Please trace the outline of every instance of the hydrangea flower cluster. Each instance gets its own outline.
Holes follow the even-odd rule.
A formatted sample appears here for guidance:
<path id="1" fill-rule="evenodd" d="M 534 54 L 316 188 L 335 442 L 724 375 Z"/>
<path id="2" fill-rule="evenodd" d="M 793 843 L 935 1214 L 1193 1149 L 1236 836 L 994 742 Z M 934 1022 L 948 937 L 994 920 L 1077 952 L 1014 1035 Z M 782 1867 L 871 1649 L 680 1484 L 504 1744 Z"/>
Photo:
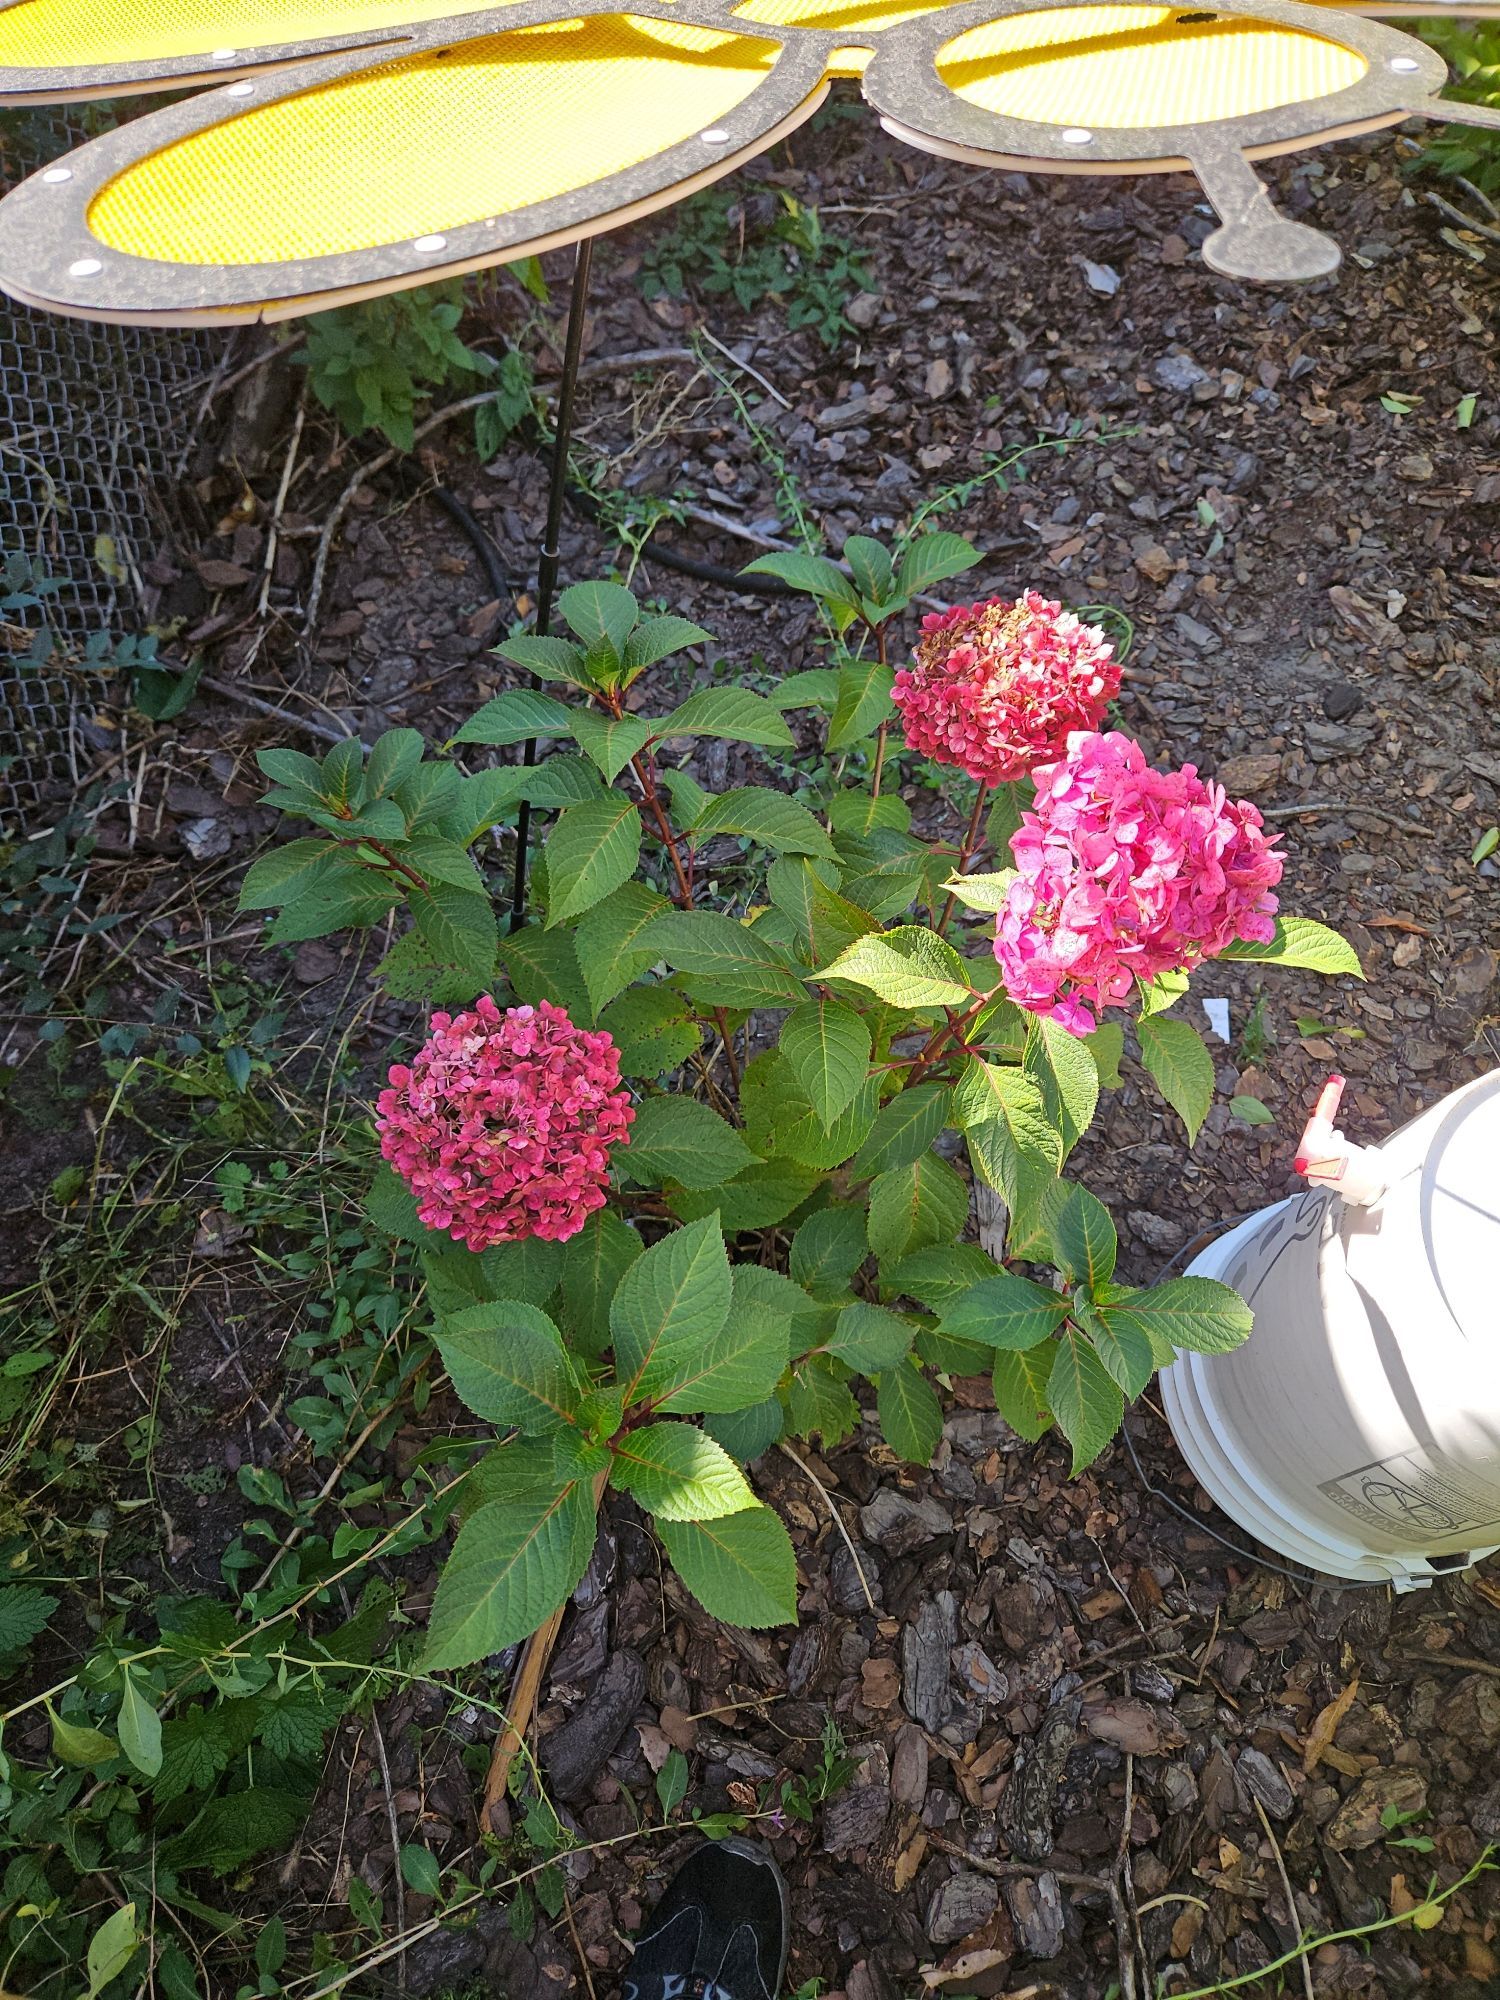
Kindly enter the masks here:
<path id="1" fill-rule="evenodd" d="M 942 763 L 959 766 L 982 785 L 993 786 L 1013 780 L 1050 759 L 1062 756 L 1069 732 L 1096 729 L 1120 684 L 1120 669 L 1102 632 L 1031 589 L 1015 600 L 999 598 L 926 616 L 913 663 L 897 672 L 892 690 L 909 747 Z"/>
<path id="2" fill-rule="evenodd" d="M 1064 758 L 1035 770 L 1036 800 L 1011 842 L 1017 872 L 998 920 L 995 950 L 1006 992 L 1021 1006 L 1056 1019 L 1077 1034 L 1096 1026 L 1091 1009 L 1124 1004 L 1137 978 L 1147 982 L 1164 971 L 1190 968 L 1239 940 L 1270 941 L 1283 863 L 1252 804 L 1229 801 L 1222 787 L 1200 778 L 1193 764 L 1167 773 L 1151 769 L 1139 744 L 1122 733 L 1079 732 L 1070 738 Z"/>
<path id="3" fill-rule="evenodd" d="M 533 1237 L 562 1241 L 577 1233 L 590 1213 L 604 1206 L 610 1149 L 626 1137 L 634 1112 L 619 1082 L 619 1053 L 608 1033 L 581 1031 L 564 1010 L 547 1002 L 502 1011 L 485 995 L 470 1013 L 433 1015 L 430 1035 L 411 1066 L 394 1065 L 377 1104 L 382 1155 L 415 1193 L 421 1221 L 476 1250 Z"/>

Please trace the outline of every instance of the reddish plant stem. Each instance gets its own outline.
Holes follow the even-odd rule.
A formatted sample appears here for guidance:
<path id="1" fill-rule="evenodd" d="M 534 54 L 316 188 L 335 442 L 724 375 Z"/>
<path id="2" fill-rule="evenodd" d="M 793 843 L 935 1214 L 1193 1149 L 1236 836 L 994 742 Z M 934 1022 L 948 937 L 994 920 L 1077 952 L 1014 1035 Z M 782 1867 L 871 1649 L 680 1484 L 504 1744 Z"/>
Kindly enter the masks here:
<path id="1" fill-rule="evenodd" d="M 640 786 L 644 803 L 655 823 L 659 837 L 669 856 L 677 884 L 676 900 L 680 908 L 687 909 L 692 906 L 692 887 L 684 867 L 676 836 L 663 807 L 656 781 L 654 761 L 647 753 L 637 753 L 629 762 Z"/>
<path id="2" fill-rule="evenodd" d="M 878 799 L 880 795 L 889 724 L 887 719 L 879 725 L 876 738 L 876 752 L 872 778 L 872 798 Z M 888 663 L 886 629 L 883 624 L 872 628 L 874 635 L 879 663 L 884 666 Z"/>
<path id="3" fill-rule="evenodd" d="M 676 903 L 684 910 L 692 909 L 693 889 L 691 879 L 684 865 L 677 838 L 661 800 L 654 759 L 647 748 L 631 759 L 631 765 L 642 791 L 643 802 L 655 823 L 658 834 L 670 858 L 677 884 Z M 737 1095 L 740 1087 L 741 1072 L 725 1010 L 716 1006 L 710 1012 L 720 1036 L 732 1085 Z"/>
<path id="4" fill-rule="evenodd" d="M 990 789 L 981 783 L 961 849 L 955 873 L 961 876 L 968 872 L 968 865 L 979 845 L 981 825 Z M 939 936 L 944 935 L 957 902 L 957 890 L 951 890 L 935 928 Z"/>
<path id="5" fill-rule="evenodd" d="M 952 1039 L 958 1039 L 962 1048 L 962 1033 L 993 998 L 990 994 L 976 996 L 972 1005 L 956 1016 L 950 1016 L 943 1025 L 934 1030 L 928 1041 L 914 1059 L 903 1088 L 910 1088 L 945 1053 L 944 1044 Z"/>
<path id="6" fill-rule="evenodd" d="M 428 891 L 430 885 L 418 872 L 392 852 L 384 842 L 367 837 L 352 837 L 336 842 L 341 846 L 358 848 L 364 846 L 381 855 L 391 869 L 403 877 L 419 890 Z"/>

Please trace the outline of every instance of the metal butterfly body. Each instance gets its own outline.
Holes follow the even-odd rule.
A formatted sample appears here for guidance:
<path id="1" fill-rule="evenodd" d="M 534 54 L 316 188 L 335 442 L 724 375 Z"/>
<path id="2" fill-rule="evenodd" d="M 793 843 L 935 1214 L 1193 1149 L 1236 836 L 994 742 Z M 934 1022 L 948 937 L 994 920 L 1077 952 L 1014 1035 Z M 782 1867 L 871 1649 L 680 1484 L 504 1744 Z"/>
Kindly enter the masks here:
<path id="1" fill-rule="evenodd" d="M 815 112 L 835 75 L 859 76 L 864 97 L 895 137 L 929 152 L 1010 170 L 1096 172 L 1194 171 L 1222 220 L 1203 252 L 1215 269 L 1255 279 L 1304 279 L 1335 268 L 1340 252 L 1321 232 L 1278 216 L 1249 161 L 1424 115 L 1500 126 L 1482 107 L 1437 101 L 1446 65 L 1420 41 L 1358 11 L 1295 0 L 1248 0 L 1198 13 L 1128 0 L 736 0 L 647 0 L 583 15 L 564 0 L 516 0 L 485 7 L 439 0 L 13 0 L 0 8 L 0 102 L 37 103 L 214 85 L 109 131 L 31 178 L 0 202 L 0 288 L 29 302 L 94 318 L 184 324 L 285 317 L 577 241 L 679 199 L 764 150 Z M 1458 11 L 1415 0 L 1408 13 Z"/>

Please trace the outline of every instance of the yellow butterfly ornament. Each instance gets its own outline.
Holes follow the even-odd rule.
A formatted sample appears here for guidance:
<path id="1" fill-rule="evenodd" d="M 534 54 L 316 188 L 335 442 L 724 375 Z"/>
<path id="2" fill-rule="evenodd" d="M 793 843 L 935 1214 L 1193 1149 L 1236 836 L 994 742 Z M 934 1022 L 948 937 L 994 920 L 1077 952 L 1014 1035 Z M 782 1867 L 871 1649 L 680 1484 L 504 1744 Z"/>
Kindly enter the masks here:
<path id="1" fill-rule="evenodd" d="M 286 317 L 579 241 L 678 200 L 758 154 L 812 115 L 836 76 L 854 76 L 887 130 L 916 148 L 978 165 L 1041 172 L 1194 172 L 1222 222 L 1203 247 L 1213 268 L 1248 279 L 1306 279 L 1337 267 L 1338 247 L 1320 231 L 1277 215 L 1251 162 L 1423 115 L 1500 127 L 1485 108 L 1437 100 L 1447 68 L 1425 44 L 1354 7 L 1260 0 L 1196 11 L 1122 0 L 633 0 L 628 10 L 581 13 L 558 0 L 479 6 L 456 0 L 13 0 L 0 7 L 0 101 L 23 104 L 210 86 L 100 136 L 30 177 L 0 203 L 0 288 L 50 310 L 124 322 L 186 324 Z M 1500 13 L 1418 0 L 1381 13 Z"/>

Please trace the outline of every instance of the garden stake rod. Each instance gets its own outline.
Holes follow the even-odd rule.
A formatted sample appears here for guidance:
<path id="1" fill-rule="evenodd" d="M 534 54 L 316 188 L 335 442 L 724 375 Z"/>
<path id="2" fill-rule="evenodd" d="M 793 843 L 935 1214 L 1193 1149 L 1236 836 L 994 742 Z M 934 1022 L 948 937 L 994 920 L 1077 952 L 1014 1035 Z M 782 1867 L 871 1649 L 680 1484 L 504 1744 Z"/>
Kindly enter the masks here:
<path id="1" fill-rule="evenodd" d="M 585 236 L 578 241 L 566 330 L 563 368 L 557 393 L 554 435 L 551 452 L 547 515 L 538 568 L 538 598 L 534 630 L 538 636 L 549 636 L 559 570 L 561 525 L 565 499 L 576 390 L 582 353 L 591 270 L 593 239 Z M 522 799 L 518 814 L 510 928 L 514 932 L 524 923 L 531 813 L 529 800 Z M 536 765 L 537 738 L 525 741 L 522 762 L 527 768 Z M 531 687 L 540 688 L 540 681 L 533 674 Z"/>

